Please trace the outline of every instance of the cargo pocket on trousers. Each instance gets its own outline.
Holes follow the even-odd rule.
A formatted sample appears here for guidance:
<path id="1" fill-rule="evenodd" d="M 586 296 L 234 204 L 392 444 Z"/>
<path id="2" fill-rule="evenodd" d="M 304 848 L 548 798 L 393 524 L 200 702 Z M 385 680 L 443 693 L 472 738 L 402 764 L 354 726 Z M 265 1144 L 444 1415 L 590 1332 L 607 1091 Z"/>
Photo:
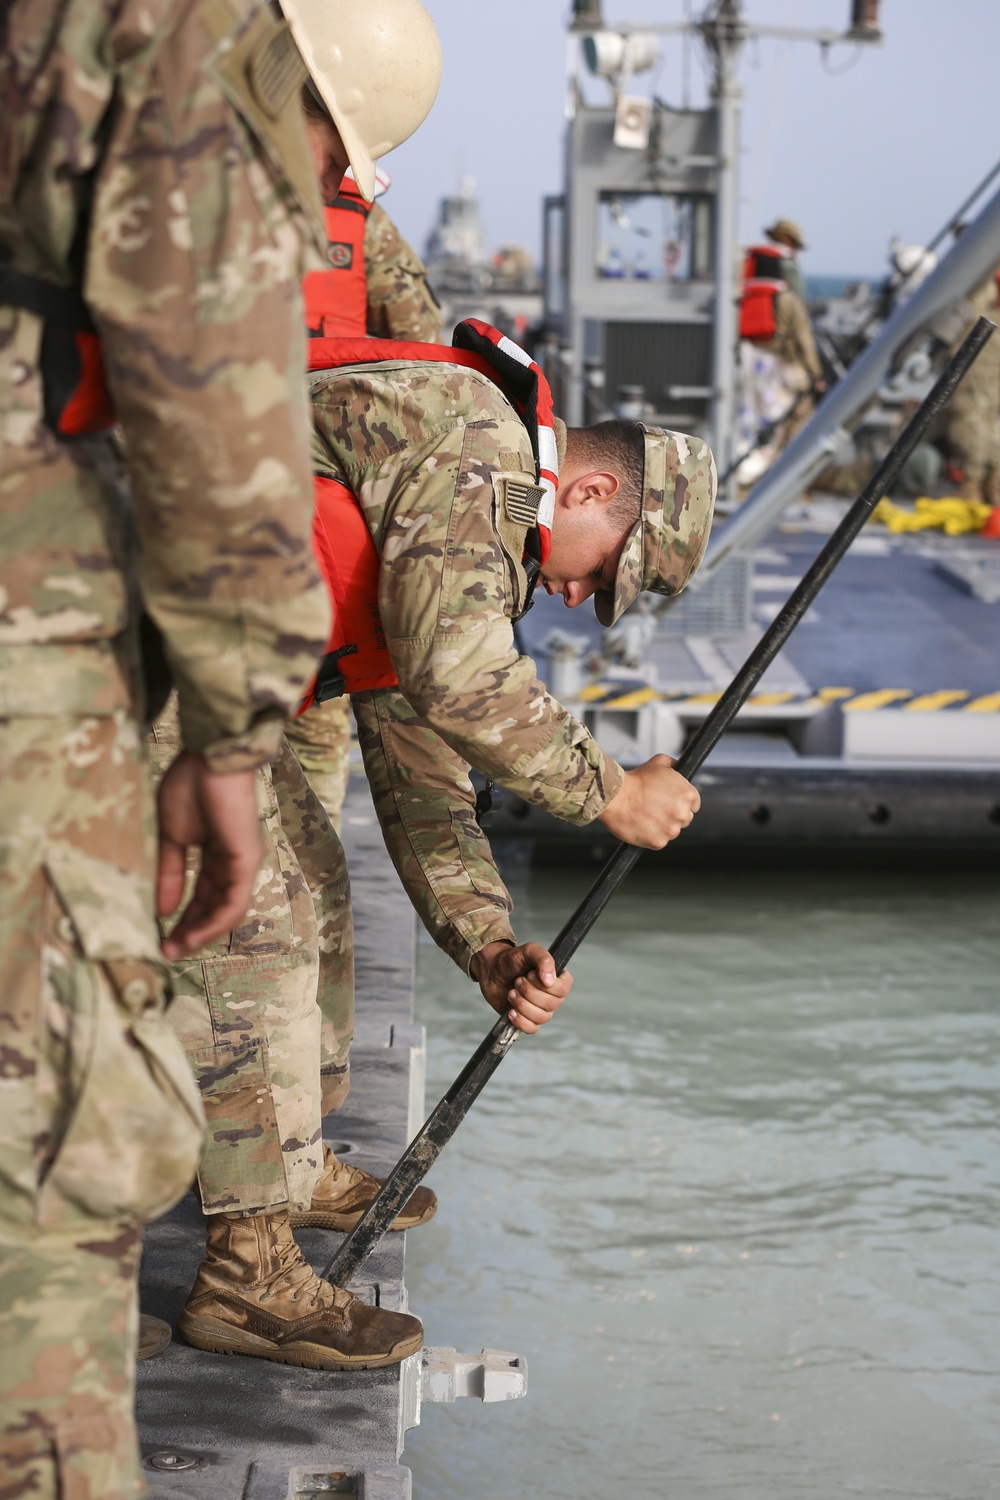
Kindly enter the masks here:
<path id="1" fill-rule="evenodd" d="M 192 1181 L 203 1136 L 203 1115 L 182 1047 L 163 1014 L 167 969 L 159 951 L 148 882 L 70 847 L 54 846 L 47 852 L 46 869 L 63 914 L 52 912 L 60 930 L 52 938 L 62 964 L 59 980 L 69 1012 L 67 1070 L 74 1094 L 65 1131 L 39 1190 L 38 1222 L 55 1225 L 82 1212 L 102 1218 L 150 1218 L 168 1209 Z"/>
<path id="2" fill-rule="evenodd" d="M 266 1041 L 257 1037 L 239 1048 L 209 1046 L 188 1052 L 187 1059 L 195 1077 L 206 1116 L 207 1137 L 197 1173 L 204 1212 L 235 1212 L 287 1202 L 288 1193 L 280 1138 L 272 1094 Z"/>
<path id="3" fill-rule="evenodd" d="M 92 1409 L 85 1418 L 64 1420 L 50 1427 L 43 1417 L 26 1432 L 23 1427 L 15 1433 L 8 1427 L 0 1448 L 0 1496 L 58 1496 L 60 1500 L 93 1500 L 97 1497 L 113 1496 L 117 1497 L 140 1496 L 141 1485 L 134 1425 L 125 1413 Z M 92 1406 L 100 1397 L 89 1399 Z"/>
<path id="4" fill-rule="evenodd" d="M 131 1420 L 124 1413 L 91 1413 L 87 1418 L 60 1422 L 56 1427 L 54 1436 L 60 1500 L 93 1500 L 99 1496 L 140 1496 L 143 1487 L 137 1460 L 135 1430 Z"/>

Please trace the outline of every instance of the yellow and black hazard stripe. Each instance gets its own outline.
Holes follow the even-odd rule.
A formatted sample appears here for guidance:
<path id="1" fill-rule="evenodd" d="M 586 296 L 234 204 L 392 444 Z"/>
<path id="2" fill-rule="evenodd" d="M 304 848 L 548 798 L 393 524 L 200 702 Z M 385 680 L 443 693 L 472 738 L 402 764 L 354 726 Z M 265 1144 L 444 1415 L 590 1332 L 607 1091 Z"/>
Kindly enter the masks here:
<path id="1" fill-rule="evenodd" d="M 919 694 L 906 688 L 884 688 L 859 692 L 847 686 L 826 686 L 806 695 L 790 691 L 761 692 L 749 697 L 747 706 L 762 708 L 802 707 L 838 703 L 845 712 L 860 713 L 889 709 L 925 713 L 958 712 L 982 714 L 1000 714 L 1000 691 L 974 696 L 967 690 L 945 688 Z M 578 697 L 583 703 L 606 710 L 635 710 L 654 702 L 670 702 L 677 710 L 708 708 L 721 697 L 721 691 L 692 694 L 659 690 L 645 684 L 616 681 L 598 681 L 585 687 Z"/>

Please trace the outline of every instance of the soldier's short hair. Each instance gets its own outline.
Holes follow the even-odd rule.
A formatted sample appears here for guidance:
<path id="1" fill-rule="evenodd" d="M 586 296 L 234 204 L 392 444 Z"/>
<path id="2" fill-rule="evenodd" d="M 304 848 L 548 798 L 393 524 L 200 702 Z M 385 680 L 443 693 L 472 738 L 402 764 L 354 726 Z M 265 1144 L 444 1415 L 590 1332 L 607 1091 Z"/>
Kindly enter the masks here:
<path id="1" fill-rule="evenodd" d="M 620 488 L 611 501 L 608 512 L 608 521 L 617 526 L 630 527 L 638 520 L 641 510 L 644 476 L 644 436 L 642 427 L 637 422 L 621 419 L 611 419 L 586 428 L 571 430 L 575 452 L 587 463 L 614 472 L 620 481 Z"/>
<path id="2" fill-rule="evenodd" d="M 332 123 L 329 112 L 307 83 L 302 84 L 300 94 L 300 103 L 304 113 L 309 118 L 328 123 Z"/>

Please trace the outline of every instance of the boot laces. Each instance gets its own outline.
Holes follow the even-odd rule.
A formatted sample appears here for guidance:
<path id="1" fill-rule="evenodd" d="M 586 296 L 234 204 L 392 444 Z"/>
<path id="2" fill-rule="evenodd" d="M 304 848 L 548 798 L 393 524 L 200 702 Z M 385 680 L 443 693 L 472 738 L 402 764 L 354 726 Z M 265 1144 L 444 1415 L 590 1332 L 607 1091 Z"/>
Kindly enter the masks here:
<path id="1" fill-rule="evenodd" d="M 336 1197 L 340 1198 L 356 1186 L 371 1184 L 377 1185 L 371 1174 L 361 1168 L 350 1165 L 335 1157 L 328 1147 L 325 1168 L 325 1174 L 330 1182 L 336 1185 L 337 1191 Z"/>
<path id="2" fill-rule="evenodd" d="M 336 1287 L 315 1273 L 304 1257 L 294 1238 L 284 1225 L 271 1225 L 270 1230 L 271 1242 L 277 1264 L 274 1269 L 261 1283 L 260 1300 L 266 1300 L 275 1295 L 283 1295 L 294 1301 L 306 1298 L 316 1307 L 329 1310 L 345 1311 L 354 1300 L 353 1295 L 340 1287 Z"/>

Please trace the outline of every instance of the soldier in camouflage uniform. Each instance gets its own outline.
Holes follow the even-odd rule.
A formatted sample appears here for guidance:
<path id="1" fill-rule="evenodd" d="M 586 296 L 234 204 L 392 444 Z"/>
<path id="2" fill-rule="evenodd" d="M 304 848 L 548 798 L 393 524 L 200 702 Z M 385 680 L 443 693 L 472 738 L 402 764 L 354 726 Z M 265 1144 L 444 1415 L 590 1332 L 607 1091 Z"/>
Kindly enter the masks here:
<path id="1" fill-rule="evenodd" d="M 488 1003 L 528 1034 L 549 1021 L 572 984 L 539 943 L 518 944 L 510 923 L 511 902 L 474 815 L 469 761 L 538 805 L 580 824 L 600 818 L 617 837 L 659 848 L 691 821 L 700 797 L 662 755 L 626 774 L 548 693 L 513 647 L 511 619 L 526 602 L 522 555 L 531 518 L 505 505 L 506 485 L 533 488 L 534 464 L 528 432 L 498 387 L 476 371 L 435 363 L 389 363 L 316 377 L 317 470 L 347 481 L 360 501 L 382 560 L 378 603 L 400 686 L 354 694 L 362 751 L 386 844 L 418 914 L 437 942 L 478 983 Z M 285 841 L 297 844 L 322 931 L 349 943 L 348 886 L 343 850 L 289 755 L 275 762 L 271 861 L 262 872 L 256 901 L 227 948 L 201 957 L 178 973 L 180 1033 L 199 1077 L 210 1122 L 200 1181 L 209 1224 L 209 1252 L 179 1321 L 185 1339 L 201 1348 L 323 1365 L 322 1352 L 298 1332 L 332 1290 L 302 1263 L 289 1233 L 297 1227 L 350 1228 L 372 1202 L 380 1181 L 340 1163 L 321 1139 L 323 1093 L 316 1046 L 321 1025 L 345 1035 L 348 964 L 341 963 L 341 988 L 326 1001 L 320 956 L 320 1004 L 309 1007 L 316 979 L 298 982 L 310 959 L 309 901 L 282 853 Z M 716 479 L 712 458 L 704 443 L 626 422 L 581 432 L 557 427 L 561 476 L 544 585 L 574 606 L 595 594 L 599 618 L 611 624 L 646 587 L 677 593 L 697 567 L 708 535 Z M 265 1309 L 231 1241 L 235 1231 L 270 1234 L 280 1221 L 291 1278 L 270 1285 Z M 434 1195 L 421 1186 L 406 1205 L 396 1228 L 421 1222 L 434 1211 Z M 342 901 L 337 920 L 324 927 L 324 891 Z M 323 1171 L 314 1188 L 311 1170 L 321 1151 Z M 286 926 L 285 888 L 291 891 L 291 929 Z"/>
<path id="2" fill-rule="evenodd" d="M 524 975 L 509 918 L 511 904 L 475 816 L 469 764 L 534 804 L 578 825 L 600 819 L 619 839 L 659 848 L 689 823 L 701 799 L 662 755 L 626 774 L 597 744 L 587 729 L 555 701 L 513 644 L 512 621 L 527 602 L 522 559 L 531 521 L 506 500 L 507 486 L 534 486 L 535 466 L 528 431 L 498 386 L 477 371 L 443 363 L 391 361 L 312 375 L 316 474 L 346 484 L 357 498 L 381 559 L 377 605 L 399 686 L 352 695 L 367 775 L 389 851 L 422 921 L 440 946 L 479 983 L 488 1002 L 529 1033 L 548 1020 L 560 999 L 547 992 L 554 973 L 548 955 L 536 953 L 537 971 Z M 713 458 L 702 441 L 622 422 L 569 431 L 558 420 L 559 478 L 550 554 L 541 571 L 543 585 L 573 608 L 592 596 L 603 624 L 616 620 L 643 588 L 676 594 L 696 570 L 708 538 L 716 481 Z"/>
<path id="3" fill-rule="evenodd" d="M 774 304 L 776 328 L 772 340 L 755 341 L 755 347 L 776 355 L 784 367 L 784 380 L 790 395 L 799 395 L 790 414 L 781 424 L 776 442 L 779 449 L 786 447 L 808 421 L 816 406 L 816 396 L 825 389 L 821 365 L 807 308 L 801 297 L 790 286 L 776 293 Z"/>
<path id="4" fill-rule="evenodd" d="M 807 248 L 802 232 L 796 222 L 786 218 L 779 218 L 763 232 L 774 243 L 782 247 L 785 253 L 782 274 L 786 283 L 804 305 L 806 301 L 806 295 L 804 279 L 797 260 L 797 253 Z"/>
<path id="5" fill-rule="evenodd" d="M 433 343 L 442 340 L 442 324 L 440 307 L 428 283 L 426 267 L 377 200 L 372 206 L 366 225 L 364 247 L 368 292 L 367 332 L 370 336 Z"/>
<path id="6" fill-rule="evenodd" d="M 230 931 L 195 954 L 171 932 L 162 945 L 174 963 L 175 999 L 168 1014 L 195 1073 L 209 1128 L 199 1164 L 199 1185 L 208 1228 L 208 1251 L 179 1323 L 183 1334 L 203 1348 L 323 1368 L 370 1367 L 396 1363 L 421 1346 L 423 1329 L 416 1318 L 369 1306 L 313 1274 L 291 1236 L 289 1207 L 309 1208 L 317 1181 L 335 1176 L 348 1200 L 356 1173 L 322 1156 L 321 1115 L 345 1097 L 353 1012 L 353 966 L 348 884 L 336 837 L 285 741 L 255 775 L 264 860 L 257 863 L 251 905 L 243 904 Z M 350 0 L 285 0 L 283 10 L 303 54 L 319 60 L 302 94 L 314 116 L 307 142 L 324 197 L 337 192 L 350 150 L 355 175 L 373 189 L 372 140 L 386 151 L 417 127 L 433 101 L 440 73 L 440 50 L 433 24 L 419 0 L 380 0 L 361 9 Z M 166 788 L 183 758 L 184 693 L 158 718 L 151 735 L 151 759 Z M 415 1195 L 423 1219 L 434 1209 L 433 1193 Z M 289 652 L 296 648 L 297 615 L 289 609 Z M 240 440 L 253 451 L 256 428 L 252 421 Z M 188 871 L 189 883 L 198 879 L 197 860 Z"/>
<path id="7" fill-rule="evenodd" d="M 959 473 L 959 493 L 965 498 L 1000 505 L 1000 341 L 994 338 L 989 341 L 956 390 L 945 413 L 943 435 L 952 470 Z M 1000 305 L 997 275 L 991 274 L 969 298 L 972 316 L 949 353 L 956 351 L 980 315 L 997 322 Z"/>
<path id="8" fill-rule="evenodd" d="M 124 538 L 99 477 L 106 439 L 57 442 L 42 412 L 57 396 L 39 372 L 62 335 L 63 302 L 79 320 L 83 299 L 102 342 L 107 382 L 128 441 L 145 602 L 162 630 L 180 686 L 185 752 L 160 808 L 166 897 L 186 844 L 207 843 L 206 880 L 176 936 L 177 952 L 226 928 L 245 905 L 259 849 L 253 818 L 253 768 L 275 751 L 282 717 L 308 680 L 325 631 L 326 605 L 309 546 L 310 482 L 303 436 L 296 287 L 318 211 L 292 99 L 263 140 L 251 135 L 254 102 L 226 66 L 227 45 L 260 55 L 284 42 L 273 22 L 240 4 L 227 13 L 161 0 L 142 9 L 24 0 L 8 8 L 0 68 L 0 245 L 0 412 L 2 452 L 0 651 L 3 835 L 0 881 L 2 956 L 0 1318 L 5 1349 L 0 1407 L 0 1493 L 113 1500 L 141 1492 L 131 1410 L 140 1222 L 167 1207 L 187 1187 L 201 1138 L 201 1110 L 179 1047 L 163 1016 L 166 977 L 154 920 L 155 817 L 142 751 Z M 243 433 L 253 418 L 260 441 L 248 451 Z"/>
<path id="9" fill-rule="evenodd" d="M 300 288 L 306 244 L 319 245 L 320 210 L 297 104 L 303 70 L 286 29 L 250 0 L 163 0 L 96 7 L 83 0 L 18 0 L 4 7 L 0 60 L 0 672 L 3 826 L 0 860 L 0 1178 L 0 1494 L 123 1500 L 143 1490 L 131 1416 L 140 1224 L 173 1202 L 189 1183 L 204 1129 L 198 1096 L 164 1011 L 166 975 L 154 919 L 154 877 L 161 912 L 180 903 L 187 849 L 203 850 L 190 901 L 164 950 L 175 958 L 222 934 L 244 914 L 260 857 L 254 770 L 277 752 L 282 721 L 311 678 L 329 614 L 312 556 Z M 141 591 L 177 681 L 183 747 L 159 790 L 159 876 L 154 811 L 141 738 L 134 603 Z M 126 437 L 139 562 L 123 511 L 102 476 L 111 465 L 106 438 L 78 438 L 111 402 Z M 339 1297 L 335 1317 L 352 1338 L 353 1299 Z"/>
<path id="10" fill-rule="evenodd" d="M 322 1141 L 322 1116 L 340 1105 L 349 1088 L 348 1053 L 353 1031 L 353 954 L 348 879 L 342 849 L 287 744 L 271 767 L 260 768 L 258 786 L 265 856 L 246 921 L 221 943 L 173 966 L 177 997 L 169 1012 L 199 1084 L 208 1120 L 208 1134 L 199 1165 L 199 1189 L 208 1224 L 208 1254 L 179 1323 L 185 1338 L 203 1348 L 311 1363 L 348 1364 L 344 1356 L 329 1360 L 317 1346 L 291 1353 L 302 1317 L 313 1318 L 335 1294 L 301 1262 L 289 1232 L 292 1225 L 347 1229 L 356 1223 L 381 1184 L 365 1172 L 340 1163 Z M 259 1308 L 234 1246 L 233 1235 L 259 1232 L 281 1234 L 287 1274 L 267 1286 L 267 1309 Z M 180 748 L 174 704 L 157 721 L 150 738 L 154 768 L 162 775 Z M 330 722 L 324 706 L 295 722 L 311 732 L 294 738 L 323 768 Z M 397 1217 L 395 1228 L 411 1227 L 429 1219 L 437 1207 L 434 1193 L 422 1186 Z M 317 149 L 326 121 L 317 101 L 306 98 L 310 144 Z M 546 980 L 554 1002 L 569 990 L 571 978 L 551 975 Z M 543 950 L 518 950 L 515 963 L 530 973 Z"/>
<path id="11" fill-rule="evenodd" d="M 367 303 L 366 325 L 351 330 L 358 335 L 434 343 L 442 341 L 441 309 L 429 286 L 425 266 L 376 199 L 367 211 L 363 242 Z M 349 777 L 350 713 L 347 699 L 330 699 L 289 723 L 286 733 L 312 788 L 321 801 L 333 826 L 339 831 L 341 812 Z M 341 272 L 334 270 L 321 273 L 335 290 Z M 381 187 L 389 180 L 379 173 Z M 340 332 L 346 333 L 341 319 Z"/>

